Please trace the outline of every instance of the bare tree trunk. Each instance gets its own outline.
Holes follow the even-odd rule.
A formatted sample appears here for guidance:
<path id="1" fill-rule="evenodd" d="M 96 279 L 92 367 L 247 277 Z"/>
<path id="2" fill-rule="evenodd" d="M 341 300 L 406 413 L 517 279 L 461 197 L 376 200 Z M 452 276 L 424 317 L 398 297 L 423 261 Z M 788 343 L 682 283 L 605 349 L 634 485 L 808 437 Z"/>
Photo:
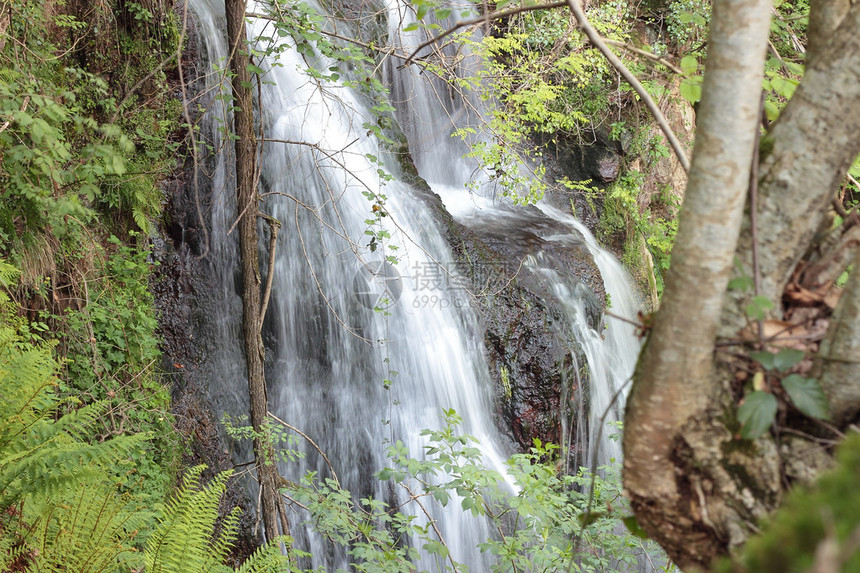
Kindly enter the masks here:
<path id="1" fill-rule="evenodd" d="M 860 152 L 860 80 L 860 3 L 856 3 L 849 10 L 826 44 L 818 46 L 819 53 L 807 69 L 803 80 L 777 122 L 763 139 L 759 182 L 758 227 L 766 232 L 760 233 L 758 248 L 761 279 L 761 294 L 779 306 L 784 289 L 794 269 L 823 225 L 830 226 L 827 217 L 833 196 L 853 160 Z M 744 324 L 742 293 L 729 293 L 735 302 L 726 305 L 723 322 L 724 334 L 733 338 Z M 752 229 L 747 219 L 739 241 L 737 254 L 747 273 L 752 276 Z M 813 8 L 821 7 L 820 1 Z"/>
<path id="2" fill-rule="evenodd" d="M 833 316 L 826 338 L 822 342 L 817 356 L 818 378 L 829 399 L 831 414 L 837 423 L 856 418 L 860 410 L 860 248 L 853 260 L 853 270 Z"/>
<path id="3" fill-rule="evenodd" d="M 261 280 L 259 267 L 257 219 L 258 215 L 258 195 L 255 187 L 256 159 L 256 143 L 254 131 L 253 99 L 249 69 L 250 62 L 247 50 L 245 24 L 246 0 L 225 0 L 226 6 L 228 41 L 231 49 L 230 68 L 233 75 L 232 82 L 235 140 L 237 207 L 242 275 L 243 324 L 244 344 L 247 367 L 252 425 L 255 433 L 253 445 L 257 472 L 261 490 L 263 520 L 267 540 L 278 537 L 278 527 L 280 496 L 277 489 L 278 475 L 270 442 L 266 437 L 267 401 L 264 367 L 264 348 L 261 336 Z"/>
<path id="4" fill-rule="evenodd" d="M 813 0 L 811 4 L 807 37 L 807 54 L 806 65 L 810 67 L 823 50 L 824 46 L 829 42 L 833 34 L 846 15 L 851 4 L 851 0 Z"/>
<path id="5" fill-rule="evenodd" d="M 715 557 L 724 553 L 733 536 L 723 523 L 733 521 L 726 504 L 713 505 L 704 499 L 711 493 L 711 478 L 703 468 L 686 467 L 696 456 L 720 458 L 719 438 L 731 438 L 724 428 L 714 441 L 710 427 L 696 427 L 697 421 L 706 420 L 715 393 L 712 373 L 714 344 L 739 233 L 749 181 L 752 154 L 759 126 L 761 83 L 769 30 L 771 3 L 766 0 L 716 0 L 714 4 L 702 98 L 697 119 L 697 134 L 689 180 L 661 307 L 640 360 L 627 408 L 624 438 L 624 484 L 641 524 L 681 567 L 707 566 Z"/>

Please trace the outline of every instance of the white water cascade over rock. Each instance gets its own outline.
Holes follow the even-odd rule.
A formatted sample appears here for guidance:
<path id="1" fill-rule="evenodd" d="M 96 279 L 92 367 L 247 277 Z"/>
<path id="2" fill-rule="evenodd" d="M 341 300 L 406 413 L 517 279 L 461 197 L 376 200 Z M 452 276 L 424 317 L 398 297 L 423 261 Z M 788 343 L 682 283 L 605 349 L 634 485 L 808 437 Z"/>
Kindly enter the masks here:
<path id="1" fill-rule="evenodd" d="M 418 433 L 425 428 L 439 428 L 443 410 L 455 409 L 465 421 L 459 431 L 477 437 L 486 466 L 504 474 L 504 460 L 515 450 L 512 441 L 499 430 L 500 389 L 493 384 L 478 306 L 471 295 L 455 290 L 462 284 L 454 264 L 457 259 L 424 193 L 403 182 L 400 168 L 364 124 L 376 122 L 364 98 L 340 84 L 319 84 L 305 72 L 307 59 L 288 47 L 276 57 L 256 62 L 265 72 L 260 88 L 261 124 L 267 141 L 262 148 L 260 186 L 264 211 L 283 222 L 273 269 L 272 297 L 263 331 L 270 410 L 312 438 L 333 464 L 343 487 L 357 496 L 392 501 L 405 500 L 405 494 L 376 479 L 373 474 L 388 465 L 386 446 L 402 440 L 413 457 L 421 457 L 426 440 Z M 533 227 L 541 245 L 573 243 L 589 250 L 611 296 L 613 312 L 632 317 L 637 307 L 632 287 L 619 265 L 574 218 L 550 207 L 519 209 L 468 193 L 463 187 L 476 168 L 461 158 L 465 149 L 450 138 L 451 130 L 463 120 L 462 102 L 439 96 L 440 85 L 412 77 L 409 70 L 388 69 L 392 93 L 417 169 L 459 222 L 469 228 L 509 231 L 514 242 L 517 228 Z M 212 294 L 207 368 L 211 399 L 218 413 L 243 414 L 247 408 L 247 385 L 243 358 L 237 244 L 230 232 L 236 217 L 230 143 L 219 133 L 222 101 L 212 96 L 206 137 L 217 152 L 200 168 L 211 194 L 211 271 L 218 290 Z M 613 320 L 607 332 L 596 331 L 580 296 L 584 287 L 571 281 L 541 249 L 532 249 L 519 262 L 561 302 L 565 316 L 553 327 L 577 341 L 587 364 L 576 364 L 575 371 L 587 372 L 591 427 L 583 435 L 597 436 L 596 422 L 620 385 L 629 378 L 639 345 L 628 326 Z M 427 510 L 443 535 L 454 559 L 475 571 L 488 570 L 490 557 L 476 546 L 492 535 L 487 522 L 452 503 L 444 508 L 428 501 Z M 206 61 L 213 67 L 225 66 L 227 51 L 222 1 L 192 0 Z M 297 547 L 314 554 L 307 566 L 348 567 L 347 555 L 314 532 L 307 515 L 291 514 Z M 299 443 L 305 459 L 281 468 L 286 478 L 297 483 L 308 470 L 330 477 L 329 467 L 313 447 Z M 251 18 L 250 36 L 273 35 L 268 20 Z M 579 448 L 601 449 L 601 463 L 621 454 L 603 441 Z M 436 570 L 436 557 L 423 555 L 417 564 L 420 569 Z M 429 282 L 448 284 L 444 297 L 428 294 Z M 319 56 L 313 64 L 323 71 L 336 65 Z M 390 33 L 395 36 L 402 20 L 391 18 Z M 609 419 L 618 419 L 623 403 L 618 400 Z M 391 17 L 403 10 L 394 2 L 388 6 Z M 380 208 L 389 216 L 373 218 Z"/>

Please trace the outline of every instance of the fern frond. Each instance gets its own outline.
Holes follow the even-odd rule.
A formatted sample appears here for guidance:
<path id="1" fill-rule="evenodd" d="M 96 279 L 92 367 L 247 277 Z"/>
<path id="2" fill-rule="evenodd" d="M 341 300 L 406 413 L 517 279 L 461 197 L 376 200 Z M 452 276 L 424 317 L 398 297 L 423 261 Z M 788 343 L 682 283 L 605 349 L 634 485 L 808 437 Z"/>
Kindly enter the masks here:
<path id="1" fill-rule="evenodd" d="M 232 472 L 221 472 L 205 486 L 200 486 L 200 477 L 204 467 L 198 466 L 187 472 L 183 485 L 172 500 L 166 506 L 165 515 L 156 531 L 149 537 L 144 554 L 146 570 L 151 573 L 203 573 L 215 570 L 224 559 L 231 546 L 232 538 L 235 533 L 238 516 L 235 511 L 227 518 L 221 538 L 212 539 L 217 520 L 220 501 Z"/>
<path id="2" fill-rule="evenodd" d="M 7 289 L 14 285 L 21 274 L 21 270 L 5 261 L 6 260 L 0 257 L 0 288 Z"/>
<path id="3" fill-rule="evenodd" d="M 289 559 L 281 553 L 281 544 L 283 544 L 289 549 L 293 541 L 291 537 L 287 536 L 280 536 L 270 541 L 256 550 L 242 565 L 237 571 L 237 573 L 285 573 L 293 570 L 290 563 Z"/>
<path id="4" fill-rule="evenodd" d="M 134 221 L 141 230 L 143 232 L 146 234 L 150 233 L 152 229 L 152 225 L 149 220 L 145 212 L 136 207 L 132 208 L 132 217 Z"/>
<path id="5" fill-rule="evenodd" d="M 25 541 L 33 550 L 30 571 L 73 571 L 81 573 L 99 573 L 117 570 L 121 565 L 126 571 L 137 557 L 131 544 L 135 530 L 137 507 L 130 504 L 128 498 L 118 495 L 115 487 L 106 482 L 83 485 L 45 507 L 34 520 Z"/>
<path id="6" fill-rule="evenodd" d="M 11 456 L 0 456 L 0 508 L 5 508 L 23 498 L 29 496 L 36 496 L 41 499 L 46 499 L 61 492 L 63 488 L 87 480 L 100 480 L 105 478 L 104 468 L 115 465 L 121 460 L 127 458 L 142 446 L 147 436 L 142 435 L 124 436 L 93 445 L 77 442 L 61 443 L 57 440 L 18 452 Z"/>
<path id="7" fill-rule="evenodd" d="M 4 449 L 13 438 L 19 435 L 38 420 L 46 416 L 49 411 L 58 405 L 59 400 L 53 391 L 56 381 L 54 376 L 57 366 L 49 348 L 41 346 L 21 345 L 19 337 L 4 325 L 0 330 L 4 344 L 0 345 L 0 385 L 3 389 L 0 399 L 0 418 L 3 422 L 0 426 L 0 450 Z"/>

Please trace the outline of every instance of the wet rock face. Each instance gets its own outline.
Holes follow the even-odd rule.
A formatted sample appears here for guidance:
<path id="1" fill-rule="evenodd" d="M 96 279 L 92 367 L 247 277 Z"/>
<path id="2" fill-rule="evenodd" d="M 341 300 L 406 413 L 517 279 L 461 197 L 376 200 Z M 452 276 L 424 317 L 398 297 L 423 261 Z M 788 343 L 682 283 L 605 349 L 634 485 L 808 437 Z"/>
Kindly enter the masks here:
<path id="1" fill-rule="evenodd" d="M 620 156 L 612 154 L 598 160 L 597 167 L 600 177 L 603 182 L 612 182 L 617 179 L 621 168 L 621 160 Z"/>
<path id="2" fill-rule="evenodd" d="M 182 467 L 187 468 L 202 464 L 208 466 L 202 477 L 205 482 L 219 472 L 233 468 L 233 460 L 219 430 L 219 422 L 206 398 L 207 378 L 203 367 L 208 352 L 206 332 L 207 317 L 205 307 L 209 295 L 214 289 L 203 254 L 208 252 L 207 237 L 197 208 L 206 213 L 213 190 L 202 182 L 196 192 L 193 185 L 192 167 L 190 160 L 161 185 L 165 200 L 162 236 L 152 238 L 152 258 L 159 263 L 150 285 L 158 312 L 158 334 L 161 341 L 162 365 L 166 383 L 171 383 L 172 413 L 175 419 L 174 427 L 183 446 Z M 225 497 L 220 507 L 219 524 L 235 506 L 243 508 L 237 537 L 228 560 L 237 566 L 259 546 L 260 538 L 255 529 L 253 505 L 242 481 L 230 480 Z M 188 45 L 184 61 L 200 63 L 194 41 Z M 189 68 L 186 77 L 196 77 L 196 68 Z"/>
<path id="3" fill-rule="evenodd" d="M 547 145 L 548 151 L 544 156 L 544 163 L 547 168 L 547 175 L 550 180 L 560 180 L 563 176 L 573 182 L 584 182 L 588 181 L 587 185 L 602 189 L 619 178 L 622 170 L 625 150 L 622 142 L 610 140 L 607 134 L 602 132 L 583 135 L 583 140 L 560 137 L 535 141 L 539 145 Z M 577 217 L 590 228 L 596 228 L 600 214 L 600 204 L 594 201 L 588 201 L 583 192 L 563 189 L 552 189 L 547 192 L 547 200 L 557 208 L 570 210 L 572 201 Z"/>
<path id="4" fill-rule="evenodd" d="M 169 235 L 165 238 L 153 238 L 152 256 L 160 264 L 150 287 L 159 311 L 158 333 L 162 343 L 162 369 L 171 384 L 172 405 L 171 410 L 175 418 L 174 427 L 183 445 L 182 467 L 187 468 L 202 464 L 208 466 L 202 477 L 204 481 L 212 479 L 218 472 L 234 468 L 228 448 L 219 433 L 219 423 L 205 397 L 207 383 L 201 364 L 205 361 L 206 345 L 204 340 L 198 340 L 200 325 L 205 323 L 202 306 L 206 291 L 212 288 L 201 263 L 194 255 L 195 246 L 181 241 L 177 246 Z M 238 480 L 231 480 L 220 508 L 220 519 L 224 518 L 236 506 L 242 507 L 238 538 L 232 548 L 230 559 L 237 566 L 259 546 L 259 539 L 254 530 L 253 508 L 243 484 Z M 175 222 L 182 219 L 181 202 L 168 202 L 167 213 L 175 216 Z M 189 238 L 194 236 L 186 231 L 182 236 Z"/>
<path id="5" fill-rule="evenodd" d="M 497 385 L 499 398 L 497 409 L 500 427 L 523 450 L 532 446 L 534 438 L 558 444 L 563 442 L 562 422 L 565 417 L 575 424 L 567 397 L 576 393 L 578 364 L 584 364 L 584 357 L 573 333 L 558 295 L 553 288 L 553 280 L 561 280 L 574 288 L 582 299 L 590 324 L 596 329 L 602 317 L 603 284 L 599 272 L 582 240 L 558 241 L 541 238 L 559 235 L 571 236 L 571 229 L 545 216 L 536 209 L 509 219 L 496 213 L 489 215 L 485 221 L 469 221 L 468 227 L 456 221 L 445 210 L 439 198 L 423 182 L 412 180 L 420 195 L 436 216 L 453 251 L 460 272 L 475 295 L 474 304 L 482 327 L 490 374 Z M 551 276 L 545 273 L 546 268 L 553 269 Z"/>

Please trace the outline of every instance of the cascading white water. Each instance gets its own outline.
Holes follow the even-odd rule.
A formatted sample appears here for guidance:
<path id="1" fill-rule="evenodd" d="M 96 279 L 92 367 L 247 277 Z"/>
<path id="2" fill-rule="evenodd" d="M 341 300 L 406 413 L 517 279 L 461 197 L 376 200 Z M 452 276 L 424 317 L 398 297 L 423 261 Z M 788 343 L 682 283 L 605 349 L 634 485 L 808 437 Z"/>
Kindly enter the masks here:
<path id="1" fill-rule="evenodd" d="M 588 327 L 583 306 L 565 293 L 559 293 L 560 300 L 567 301 L 568 313 L 584 347 L 590 370 L 588 463 L 596 459 L 598 466 L 621 460 L 620 441 L 608 439 L 610 430 L 605 424 L 622 420 L 625 400 L 640 348 L 640 343 L 632 324 L 608 316 L 605 333 L 598 333 Z M 550 206 L 542 205 L 541 209 L 555 220 L 565 223 L 583 237 L 596 265 L 600 271 L 608 297 L 608 305 L 613 314 L 631 320 L 635 319 L 641 305 L 636 289 L 628 273 L 622 268 L 617 259 L 599 245 L 586 227 L 572 216 Z M 548 240 L 570 240 L 564 236 L 555 236 Z M 556 281 L 556 288 L 564 290 L 565 284 Z"/>
<path id="2" fill-rule="evenodd" d="M 486 464 L 503 472 L 504 446 L 492 418 L 493 393 L 484 356 L 483 335 L 469 305 L 414 305 L 426 292 L 415 274 L 454 261 L 430 211 L 408 186 L 398 181 L 382 181 L 370 156 L 383 157 L 376 141 L 361 125 L 374 119 L 358 95 L 338 85 L 322 88 L 301 71 L 306 64 L 294 50 L 285 50 L 276 60 L 259 63 L 266 71 L 260 100 L 263 129 L 267 138 L 301 143 L 265 143 L 262 154 L 261 190 L 265 210 L 285 224 L 277 246 L 272 295 L 265 331 L 270 409 L 311 436 L 334 463 L 342 485 L 357 496 L 390 499 L 392 493 L 372 475 L 388 464 L 384 454 L 386 443 L 403 440 L 413 456 L 420 457 L 424 443 L 419 430 L 438 426 L 442 410 L 451 407 L 464 416 L 462 431 L 480 439 Z M 475 167 L 462 159 L 464 148 L 449 136 L 463 118 L 463 106 L 437 83 L 416 80 L 407 70 L 388 70 L 396 103 L 419 171 L 462 222 L 517 214 L 512 208 L 463 191 Z M 241 341 L 241 303 L 237 293 L 238 251 L 228 232 L 236 216 L 229 148 L 212 120 L 208 138 L 223 148 L 212 168 L 212 269 L 221 288 L 214 305 L 218 310 L 209 363 L 213 401 L 222 412 L 241 413 L 248 407 Z M 590 375 L 592 427 L 616 389 L 628 377 L 639 346 L 623 323 L 612 324 L 606 336 L 589 328 L 575 293 L 547 267 L 547 279 L 569 311 L 571 326 L 586 353 Z M 445 509 L 429 504 L 454 558 L 475 571 L 488 569 L 487 557 L 476 546 L 490 535 L 486 523 L 453 505 Z M 547 234 L 546 241 L 585 240 L 602 274 L 616 313 L 631 317 L 635 311 L 631 285 L 616 261 L 597 246 L 590 234 L 574 218 L 546 207 L 543 214 L 571 227 L 571 235 Z M 402 280 L 398 303 L 381 313 L 371 307 L 385 302 L 364 279 L 373 275 L 382 257 L 368 248 L 367 230 L 386 230 L 391 236 L 386 253 L 396 255 Z M 220 0 L 191 0 L 210 63 L 223 66 L 226 60 L 223 7 Z M 308 527 L 295 523 L 292 531 L 299 547 L 314 554 L 311 566 L 345 567 L 346 555 L 334 550 Z M 323 460 L 308 446 L 304 462 L 284 469 L 287 478 L 296 481 L 308 470 L 329 475 Z M 372 229 L 366 221 L 373 218 L 371 199 L 385 193 L 386 216 Z M 390 34 L 400 35 L 402 3 L 389 3 Z M 252 20 L 250 36 L 257 37 L 270 25 L 264 20 Z M 427 556 L 417 566 L 432 569 L 436 560 Z M 604 445 L 589 446 L 604 449 L 606 458 L 619 455 Z M 406 36 L 404 46 L 417 45 L 414 37 Z M 385 170 L 397 174 L 398 166 L 385 164 Z M 318 67 L 326 70 L 331 63 L 320 59 Z M 390 390 L 383 386 L 396 370 Z"/>
<path id="3" fill-rule="evenodd" d="M 453 134 L 456 130 L 473 124 L 480 133 L 481 99 L 468 92 L 453 93 L 441 79 L 433 77 L 414 66 L 405 70 L 389 70 L 400 121 L 410 143 L 410 150 L 420 173 L 440 196 L 449 212 L 467 226 L 489 221 L 514 229 L 521 225 L 515 208 L 503 198 L 499 198 L 492 182 L 480 174 L 474 161 L 462 158 L 468 151 L 464 143 Z M 566 311 L 574 339 L 579 341 L 586 356 L 589 382 L 589 426 L 585 443 L 578 447 L 588 453 L 579 459 L 591 465 L 595 452 L 598 465 L 621 460 L 620 442 L 610 439 L 605 423 L 619 422 L 622 418 L 627 383 L 632 375 L 640 345 L 631 324 L 606 316 L 607 332 L 597 332 L 590 326 L 580 294 L 551 267 L 542 266 L 539 259 L 532 257 L 528 263 L 544 276 Z M 614 256 L 598 245 L 588 228 L 571 215 L 541 202 L 538 207 L 550 219 L 561 223 L 570 229 L 570 234 L 549 233 L 540 236 L 544 240 L 575 245 L 584 242 L 600 272 L 614 314 L 632 320 L 641 307 L 633 281 Z M 405 54 L 411 54 L 423 42 L 422 32 L 403 33 L 403 29 L 414 21 L 414 14 L 396 0 L 388 0 L 389 32 L 392 44 L 401 46 Z M 456 61 L 458 68 L 448 71 L 453 74 L 472 74 L 482 64 L 461 48 L 454 53 L 450 48 L 446 51 L 436 51 L 431 54 L 446 69 L 446 60 Z M 470 181 L 472 192 L 464 190 Z M 431 53 L 426 47 L 423 54 Z"/>
<path id="4" fill-rule="evenodd" d="M 415 305 L 423 289 L 409 269 L 425 269 L 454 260 L 429 211 L 408 186 L 395 180 L 383 184 L 369 155 L 382 157 L 377 142 L 361 125 L 374 118 L 350 90 L 333 86 L 322 89 L 300 70 L 304 64 L 295 50 L 285 50 L 277 60 L 261 62 L 266 72 L 260 101 L 265 137 L 307 144 L 266 143 L 262 157 L 261 191 L 265 210 L 285 224 L 277 245 L 272 294 L 264 335 L 268 347 L 267 378 L 271 411 L 310 435 L 334 463 L 342 485 L 359 497 L 390 499 L 389 485 L 379 483 L 372 474 L 389 464 L 384 454 L 386 444 L 401 439 L 414 457 L 420 457 L 425 443 L 418 433 L 425 428 L 438 428 L 443 409 L 453 408 L 465 418 L 461 431 L 479 439 L 486 464 L 501 473 L 506 455 L 500 449 L 501 440 L 493 422 L 491 386 L 477 322 L 468 307 Z M 211 370 L 224 378 L 213 391 L 218 408 L 241 413 L 246 385 L 241 353 L 236 249 L 227 233 L 235 217 L 227 148 L 220 155 L 212 178 L 215 201 L 212 218 L 213 266 L 222 288 Z M 427 504 L 444 535 L 453 557 L 480 571 L 488 558 L 476 547 L 490 535 L 486 522 L 452 505 L 445 509 Z M 382 313 L 371 308 L 385 300 L 368 299 L 374 289 L 361 278 L 371 276 L 382 255 L 367 248 L 369 230 L 386 230 L 391 236 L 385 255 L 396 255 L 402 279 L 401 303 Z M 227 54 L 223 34 L 223 10 L 213 2 L 193 0 L 210 63 L 223 62 Z M 312 566 L 345 567 L 346 561 L 308 527 L 297 524 L 292 531 L 300 547 L 314 554 Z M 288 479 L 297 481 L 309 470 L 329 475 L 323 460 L 308 446 L 305 463 L 282 469 Z M 388 195 L 384 208 L 391 215 L 381 219 L 378 229 L 368 225 L 373 204 L 364 193 Z M 252 19 L 250 37 L 263 35 L 268 22 Z M 431 569 L 436 561 L 429 556 L 418 566 Z M 383 386 L 396 370 L 390 389 Z M 385 165 L 385 169 L 396 174 L 396 165 Z M 320 60 L 321 70 L 334 64 Z M 210 137 L 222 142 L 215 129 Z"/>

